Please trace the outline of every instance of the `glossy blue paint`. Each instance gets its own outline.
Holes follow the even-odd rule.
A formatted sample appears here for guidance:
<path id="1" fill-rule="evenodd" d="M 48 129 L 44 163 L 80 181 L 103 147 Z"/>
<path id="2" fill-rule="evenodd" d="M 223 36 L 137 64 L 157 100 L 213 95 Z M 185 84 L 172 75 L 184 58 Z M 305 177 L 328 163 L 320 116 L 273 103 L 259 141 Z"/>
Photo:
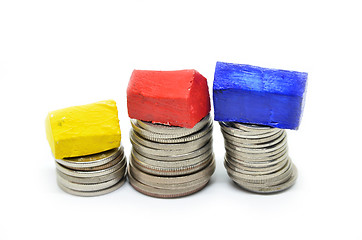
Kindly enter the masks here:
<path id="1" fill-rule="evenodd" d="M 237 122 L 265 125 L 285 129 L 298 129 L 303 111 L 308 73 L 301 72 L 282 70 L 263 68 L 249 65 L 217 62 L 215 71 L 213 87 L 214 116 L 216 121 Z"/>

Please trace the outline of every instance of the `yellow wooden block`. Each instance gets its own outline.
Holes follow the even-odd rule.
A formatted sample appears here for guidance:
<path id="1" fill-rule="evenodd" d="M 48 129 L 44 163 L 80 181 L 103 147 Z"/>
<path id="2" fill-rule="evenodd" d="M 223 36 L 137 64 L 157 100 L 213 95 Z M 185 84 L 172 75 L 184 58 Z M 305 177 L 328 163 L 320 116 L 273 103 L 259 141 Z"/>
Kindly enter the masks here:
<path id="1" fill-rule="evenodd" d="M 80 106 L 76 106 L 58 110 L 49 113 L 46 119 L 46 130 L 47 138 L 54 156 L 56 159 L 60 159 L 70 157 L 82 156 L 97 153 L 119 147 L 121 140 L 121 133 L 120 129 L 116 102 L 112 100 L 108 100 Z"/>

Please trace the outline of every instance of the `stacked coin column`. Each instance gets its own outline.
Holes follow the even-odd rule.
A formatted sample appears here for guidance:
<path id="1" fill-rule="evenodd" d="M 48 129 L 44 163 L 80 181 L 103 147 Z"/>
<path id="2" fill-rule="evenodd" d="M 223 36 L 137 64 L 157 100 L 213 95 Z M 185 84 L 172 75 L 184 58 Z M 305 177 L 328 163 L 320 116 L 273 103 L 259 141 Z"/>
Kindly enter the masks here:
<path id="1" fill-rule="evenodd" d="M 56 159 L 57 179 L 58 184 L 61 189 L 68 193 L 79 196 L 96 196 L 109 193 L 121 187 L 125 181 L 126 177 L 126 158 L 124 152 L 123 147 L 106 151 L 101 153 L 79 157 L 66 158 L 62 159 Z"/>
<path id="2" fill-rule="evenodd" d="M 206 79 L 201 74 L 194 70 L 162 71 L 134 70 L 128 85 L 127 96 L 128 114 L 131 119 L 132 129 L 130 133 L 130 139 L 133 146 L 129 163 L 128 174 L 130 183 L 135 189 L 144 194 L 155 197 L 166 198 L 171 198 L 189 195 L 198 191 L 207 185 L 215 169 L 215 164 L 212 146 L 212 134 L 213 124 L 209 114 L 210 110 L 210 99 Z"/>
<path id="3" fill-rule="evenodd" d="M 74 195 L 83 196 L 96 196 L 108 193 L 113 191 L 120 187 L 124 182 L 126 178 L 126 159 L 123 148 L 121 145 L 121 134 L 116 103 L 112 99 L 99 102 L 56 110 L 49 113 L 46 119 L 46 128 L 47 138 L 54 157 L 56 161 L 56 167 L 57 181 L 60 188 L 66 192 Z"/>
<path id="4" fill-rule="evenodd" d="M 220 122 L 222 133 L 224 137 L 226 153 L 224 165 L 231 179 L 241 187 L 250 191 L 262 193 L 278 192 L 288 188 L 294 184 L 297 177 L 297 172 L 296 168 L 289 158 L 287 144 L 286 134 L 285 130 L 271 127 L 228 122 Z"/>
<path id="5" fill-rule="evenodd" d="M 201 190 L 208 182 L 215 169 L 214 155 L 212 149 L 212 121 L 208 115 L 191 129 L 154 124 L 137 120 L 131 120 L 132 128 L 130 136 L 133 147 L 130 159 L 129 174 L 129 179 L 132 186 L 140 192 L 151 196 L 168 198 L 185 196 Z"/>
<path id="6" fill-rule="evenodd" d="M 298 129 L 303 111 L 307 77 L 307 73 L 293 71 L 263 68 L 249 65 L 217 62 L 215 70 L 213 89 L 215 120 L 219 121 L 224 139 L 226 152 L 225 159 L 225 167 L 232 180 L 243 188 L 253 192 L 268 193 L 282 191 L 292 186 L 298 177 L 296 168 L 289 158 L 285 129 Z"/>

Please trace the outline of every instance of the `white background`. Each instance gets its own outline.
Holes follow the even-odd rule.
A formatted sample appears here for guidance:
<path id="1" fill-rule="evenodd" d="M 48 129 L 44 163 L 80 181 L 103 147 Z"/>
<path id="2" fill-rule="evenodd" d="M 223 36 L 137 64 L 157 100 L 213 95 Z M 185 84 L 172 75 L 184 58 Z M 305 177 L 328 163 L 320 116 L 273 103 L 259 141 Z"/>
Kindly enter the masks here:
<path id="1" fill-rule="evenodd" d="M 189 239 L 193 238 L 252 239 L 362 239 L 361 220 L 362 209 L 361 182 L 361 85 L 362 42 L 361 31 L 362 16 L 359 1 L 250 1 L 179 1 L 81 1 L 77 0 L 49 1 L 33 1 L 1 0 L 0 5 L 0 95 L 1 113 L 0 124 L 1 156 L 0 239 Z M 308 91 L 304 115 L 299 131 L 288 131 L 290 154 L 299 171 L 299 177 L 295 186 L 281 194 L 265 195 L 253 194 L 239 189 L 229 179 L 223 166 L 223 139 L 217 122 L 214 131 L 214 145 L 217 167 L 210 184 L 202 191 L 189 197 L 168 200 L 151 198 L 136 192 L 128 183 L 114 193 L 94 198 L 76 197 L 62 192 L 56 184 L 54 160 L 46 140 L 44 122 L 47 112 L 65 107 L 90 103 L 100 100 L 113 99 L 117 101 L 124 146 L 128 156 L 131 147 L 128 137 L 130 126 L 126 104 L 126 87 L 133 69 L 173 70 L 194 68 L 207 78 L 211 91 L 215 62 L 222 61 L 309 72 Z"/>

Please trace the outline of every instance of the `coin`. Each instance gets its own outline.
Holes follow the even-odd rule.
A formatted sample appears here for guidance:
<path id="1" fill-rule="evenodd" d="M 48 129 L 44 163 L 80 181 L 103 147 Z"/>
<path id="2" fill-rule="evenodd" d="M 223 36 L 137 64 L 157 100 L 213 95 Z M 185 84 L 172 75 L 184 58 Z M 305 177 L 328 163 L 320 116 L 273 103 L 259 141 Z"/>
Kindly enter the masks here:
<path id="1" fill-rule="evenodd" d="M 65 167 L 58 163 L 56 163 L 56 167 L 57 169 L 65 174 L 76 177 L 95 177 L 105 175 L 114 172 L 125 165 L 125 155 L 122 160 L 121 160 L 117 163 L 111 167 L 105 169 L 93 171 L 89 171 L 73 170 Z"/>
<path id="2" fill-rule="evenodd" d="M 73 167 L 69 167 L 74 170 L 89 171 L 94 171 L 106 169 L 111 167 L 118 163 L 119 161 L 125 157 L 123 153 L 122 153 L 117 156 L 117 157 L 110 161 L 102 165 L 90 167 L 85 166 Z"/>
<path id="3" fill-rule="evenodd" d="M 147 157 L 139 153 L 134 149 L 131 151 L 131 155 L 135 158 L 134 159 L 142 163 L 143 164 L 152 166 L 156 168 L 180 168 L 185 167 L 192 166 L 204 161 L 207 158 L 212 155 L 212 149 L 210 146 L 206 151 L 196 155 L 196 154 L 189 157 L 182 159 L 172 157 L 174 156 L 169 156 L 169 158 L 160 160 L 161 159 L 158 159 L 150 158 L 154 156 L 147 156 Z M 191 155 L 187 155 L 185 156 L 189 156 Z"/>
<path id="4" fill-rule="evenodd" d="M 179 135 L 169 135 L 169 138 L 162 138 L 152 137 L 148 135 L 142 135 L 142 137 L 146 139 L 154 142 L 163 143 L 183 143 L 192 141 L 198 139 L 202 137 L 208 133 L 212 130 L 212 123 L 210 120 L 203 128 L 189 135 L 187 135 L 180 137 L 176 137 Z M 138 134 L 140 133 L 135 132 Z"/>
<path id="5" fill-rule="evenodd" d="M 126 179 L 125 175 L 119 182 L 112 186 L 108 188 L 97 191 L 77 191 L 66 187 L 58 182 L 58 185 L 63 191 L 73 195 L 85 197 L 91 197 L 98 196 L 110 193 L 116 190 L 121 187 L 124 183 Z"/>
<path id="6" fill-rule="evenodd" d="M 244 158 L 236 157 L 232 156 L 230 152 L 226 152 L 225 156 L 227 157 L 229 161 L 234 163 L 235 165 L 240 166 L 242 167 L 240 168 L 265 168 L 272 167 L 278 164 L 283 161 L 288 157 L 288 153 L 287 152 L 282 155 L 278 158 L 273 158 L 272 160 L 268 160 L 268 159 L 264 161 L 262 159 L 258 159 L 254 160 L 249 158 Z M 243 159 L 242 161 L 239 159 Z"/>
<path id="7" fill-rule="evenodd" d="M 168 184 L 178 184 L 188 182 L 202 178 L 209 177 L 211 176 L 215 169 L 215 163 L 213 159 L 212 160 L 208 162 L 210 163 L 202 170 L 204 171 L 199 171 L 195 173 L 190 174 L 181 176 L 157 176 L 148 174 L 141 171 L 132 165 L 132 162 L 130 162 L 130 170 L 129 170 L 132 174 L 134 178 L 135 178 L 141 182 L 148 182 Z"/>
<path id="8" fill-rule="evenodd" d="M 105 182 L 88 184 L 82 183 L 78 183 L 70 182 L 63 178 L 59 175 L 57 175 L 57 181 L 59 181 L 59 183 L 68 188 L 79 191 L 98 191 L 112 186 L 121 180 L 120 179 L 124 176 L 119 176 L 113 179 L 109 180 Z"/>
<path id="9" fill-rule="evenodd" d="M 137 140 L 134 139 L 132 135 L 130 139 L 133 146 L 134 147 L 136 148 L 138 152 L 143 153 L 146 155 L 153 155 L 162 157 L 177 156 L 189 154 L 193 152 L 194 151 L 198 150 L 203 147 L 208 143 L 210 142 L 212 138 L 205 139 L 201 139 L 201 141 L 198 141 L 193 144 L 189 145 L 187 145 L 189 146 L 184 148 L 180 147 L 176 149 L 170 148 L 167 149 L 153 148 L 140 144 Z"/>
<path id="10" fill-rule="evenodd" d="M 143 156 L 147 156 L 147 158 L 154 159 L 154 160 L 167 161 L 171 160 L 172 161 L 180 161 L 188 159 L 194 158 L 211 150 L 212 150 L 212 139 L 211 139 L 203 146 L 193 151 L 185 153 L 186 154 L 177 154 L 165 155 L 158 155 L 150 154 L 150 152 L 144 149 L 145 147 L 141 145 L 136 142 L 133 142 L 131 138 L 131 141 L 133 149 Z"/>
<path id="11" fill-rule="evenodd" d="M 136 120 L 131 120 L 131 124 L 132 123 L 136 122 L 136 124 L 146 131 L 141 132 L 140 134 L 144 136 L 145 136 L 149 135 L 149 131 L 157 135 L 159 135 L 159 138 L 180 138 L 187 135 L 190 135 L 198 131 L 211 122 L 211 119 L 209 114 L 205 117 L 192 128 L 186 128 L 174 126 L 170 126 L 161 124 L 153 124 L 153 123 Z M 137 131 L 137 128 L 134 130 Z"/>
<path id="12" fill-rule="evenodd" d="M 236 137 L 252 139 L 257 139 L 271 136 L 275 134 L 279 131 L 282 131 L 282 129 L 275 128 L 271 128 L 269 131 L 263 132 L 244 131 L 240 129 L 236 128 L 233 127 L 230 123 L 220 122 L 219 123 L 220 125 L 223 130 L 227 132 L 227 133 Z"/>
<path id="13" fill-rule="evenodd" d="M 206 134 L 199 138 L 191 140 L 187 142 L 179 143 L 162 143 L 151 141 L 144 139 L 136 133 L 133 131 L 131 131 L 130 136 L 133 141 L 136 141 L 146 147 L 156 149 L 169 151 L 170 150 L 179 150 L 187 148 L 187 149 L 191 149 L 190 151 L 194 150 L 195 146 L 200 146 L 198 147 L 205 145 L 205 143 L 209 141 L 212 136 L 212 129 L 209 129 Z"/>
<path id="14" fill-rule="evenodd" d="M 204 182 L 196 186 L 193 186 L 189 188 L 179 190 L 177 189 L 162 189 L 146 185 L 141 183 L 134 179 L 132 175 L 130 173 L 128 174 L 130 183 L 134 189 L 135 188 L 138 191 L 146 195 L 154 197 L 163 198 L 173 198 L 187 196 L 199 191 L 202 189 L 206 186 L 208 182 Z"/>
<path id="15" fill-rule="evenodd" d="M 213 158 L 213 153 L 208 154 L 204 154 L 200 156 L 182 161 L 175 161 L 170 163 L 169 161 L 160 161 L 148 159 L 139 154 L 132 150 L 130 161 L 135 164 L 135 166 L 144 172 L 155 175 L 166 176 L 174 176 L 190 174 L 194 172 L 198 171 L 202 169 L 207 165 L 211 158 Z"/>
<path id="16" fill-rule="evenodd" d="M 272 173 L 278 171 L 287 164 L 288 159 L 287 157 L 283 159 L 279 162 L 275 164 L 264 167 L 255 166 L 251 167 L 246 167 L 242 165 L 239 161 L 235 161 L 231 159 L 226 155 L 225 157 L 225 161 L 227 162 L 229 167 L 235 171 L 238 172 L 245 174 L 256 175 L 262 175 Z"/>
<path id="17" fill-rule="evenodd" d="M 242 145 L 245 144 L 250 145 L 254 145 L 258 146 L 262 144 L 266 144 L 273 145 L 272 141 L 278 139 L 276 140 L 280 140 L 280 136 L 283 134 L 285 134 L 285 131 L 281 131 L 277 132 L 273 135 L 266 137 L 254 139 L 246 138 L 236 137 L 233 135 L 231 135 L 221 128 L 222 133 L 224 137 L 230 141 L 234 142 L 235 144 L 237 143 Z"/>
<path id="18" fill-rule="evenodd" d="M 273 193 L 283 191 L 289 188 L 295 184 L 297 178 L 298 172 L 297 174 L 297 169 L 293 164 L 292 169 L 292 171 L 290 176 L 285 182 L 279 183 L 276 185 L 264 185 L 266 184 L 260 185 L 250 184 L 250 185 L 243 183 L 239 184 L 241 183 L 236 182 L 236 184 L 249 191 L 259 193 Z"/>
<path id="19" fill-rule="evenodd" d="M 72 168 L 94 167 L 99 166 L 106 164 L 114 159 L 123 152 L 123 148 L 122 146 L 119 148 L 117 148 L 106 151 L 99 153 L 94 154 L 85 156 L 75 157 L 60 159 L 56 159 L 57 162 L 64 166 L 66 166 Z"/>
<path id="20" fill-rule="evenodd" d="M 107 181 L 123 175 L 125 175 L 124 174 L 126 170 L 126 164 L 124 164 L 123 167 L 122 167 L 118 169 L 114 172 L 100 176 L 90 177 L 76 177 L 65 174 L 62 172 L 58 170 L 56 170 L 58 175 L 70 182 L 87 184 L 94 183 L 99 183 Z"/>

